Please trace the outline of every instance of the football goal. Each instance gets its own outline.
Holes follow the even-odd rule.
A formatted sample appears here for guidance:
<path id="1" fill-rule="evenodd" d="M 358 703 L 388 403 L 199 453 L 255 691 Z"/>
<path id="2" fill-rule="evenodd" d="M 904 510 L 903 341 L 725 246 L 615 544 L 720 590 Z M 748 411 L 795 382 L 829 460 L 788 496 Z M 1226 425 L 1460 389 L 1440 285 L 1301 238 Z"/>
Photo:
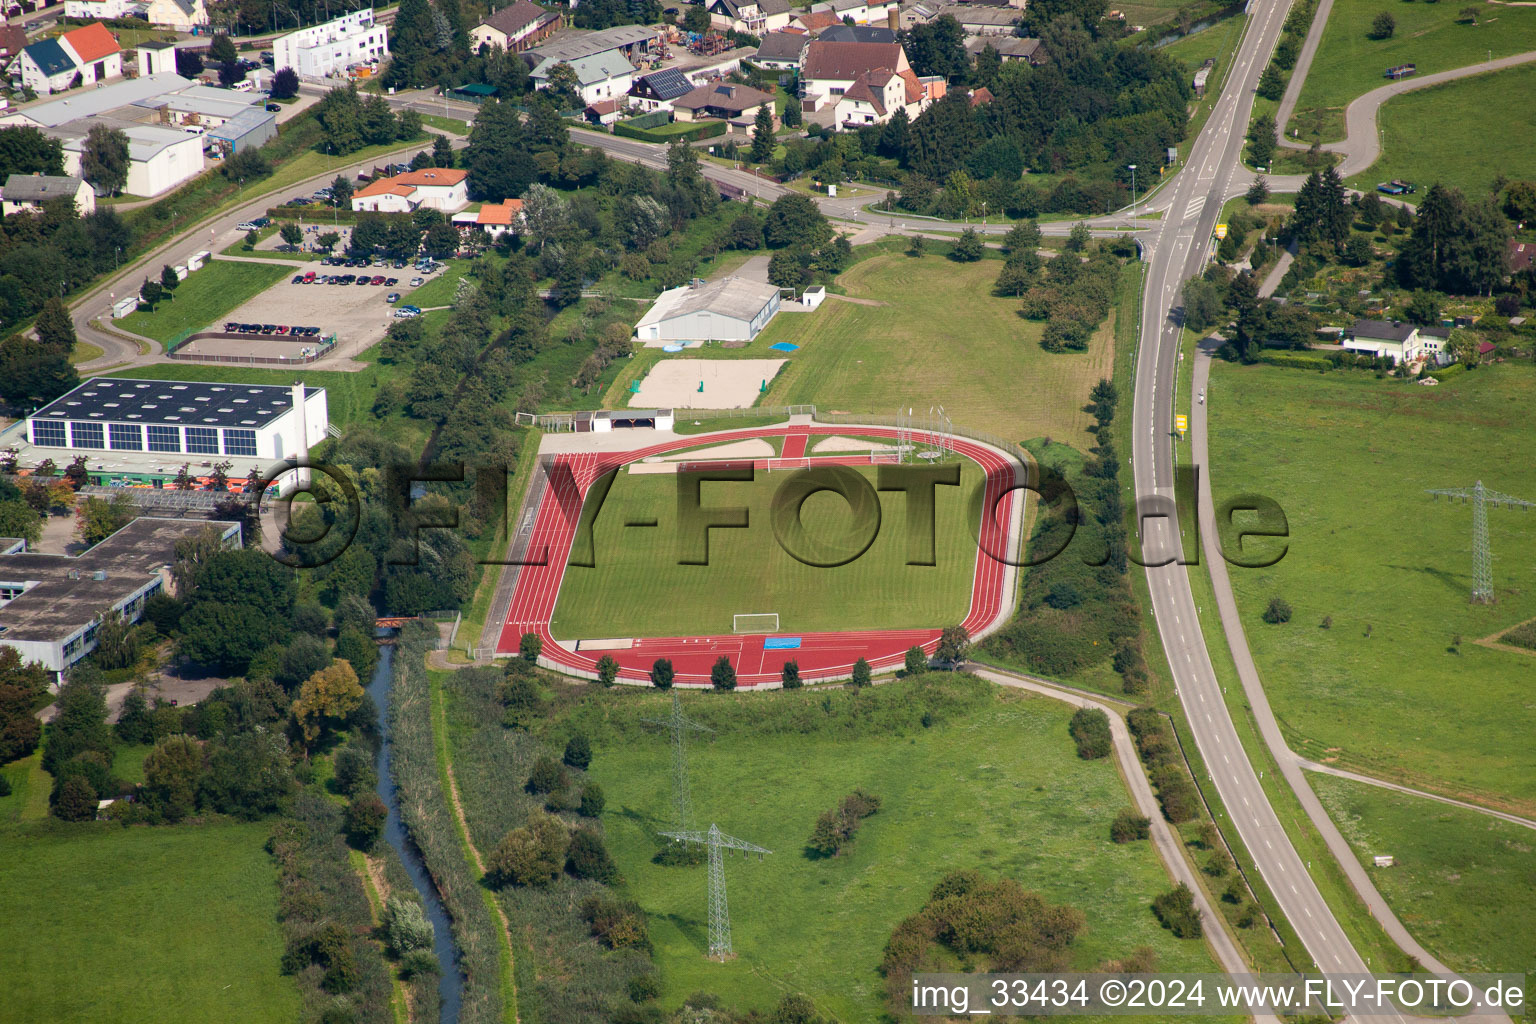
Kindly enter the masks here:
<path id="1" fill-rule="evenodd" d="M 750 634 L 773 633 L 777 632 L 779 628 L 779 613 L 746 613 L 733 615 L 733 632 L 739 634 Z"/>

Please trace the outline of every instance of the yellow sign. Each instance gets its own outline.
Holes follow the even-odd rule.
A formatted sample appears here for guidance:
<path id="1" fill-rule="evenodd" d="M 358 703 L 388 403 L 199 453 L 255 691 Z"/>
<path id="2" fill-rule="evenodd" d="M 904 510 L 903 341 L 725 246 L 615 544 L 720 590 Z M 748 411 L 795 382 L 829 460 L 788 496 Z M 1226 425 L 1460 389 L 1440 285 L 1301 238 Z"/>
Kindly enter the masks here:
<path id="1" fill-rule="evenodd" d="M 1188 420 L 1186 415 L 1178 414 L 1175 419 L 1175 423 L 1177 431 L 1182 434 L 1186 432 L 1188 428 Z"/>
<path id="2" fill-rule="evenodd" d="M 1215 235 L 1219 240 L 1223 240 L 1227 237 L 1228 225 L 1224 223 L 1218 223 L 1215 227 Z"/>

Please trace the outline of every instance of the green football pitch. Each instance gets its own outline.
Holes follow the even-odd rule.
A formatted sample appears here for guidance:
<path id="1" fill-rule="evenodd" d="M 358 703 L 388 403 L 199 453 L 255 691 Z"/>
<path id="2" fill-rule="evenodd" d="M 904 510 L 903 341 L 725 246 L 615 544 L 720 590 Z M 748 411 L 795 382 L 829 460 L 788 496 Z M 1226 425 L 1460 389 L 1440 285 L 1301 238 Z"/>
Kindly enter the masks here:
<path id="1" fill-rule="evenodd" d="M 969 608 L 976 552 L 971 498 L 984 479 L 979 465 L 962 459 L 960 485 L 935 487 L 933 565 L 908 565 L 906 498 L 902 492 L 879 492 L 880 526 L 872 544 L 855 560 L 833 568 L 808 565 L 790 555 L 778 541 L 770 517 L 773 498 L 794 474 L 758 470 L 756 481 L 703 482 L 699 502 L 704 508 L 745 507 L 749 511 L 746 529 L 709 529 L 707 565 L 679 564 L 685 549 L 678 514 L 679 476 L 618 474 L 601 506 L 589 494 L 582 521 L 592 524 L 591 566 L 567 565 L 550 629 L 557 638 L 690 636 L 731 633 L 734 614 L 778 613 L 780 633 L 865 629 L 940 628 L 963 621 Z M 848 537 L 855 519 L 848 503 L 835 493 L 821 492 L 807 498 L 799 513 L 807 538 L 833 545 Z M 877 466 L 851 467 L 875 487 Z M 655 527 L 625 524 L 652 520 Z"/>

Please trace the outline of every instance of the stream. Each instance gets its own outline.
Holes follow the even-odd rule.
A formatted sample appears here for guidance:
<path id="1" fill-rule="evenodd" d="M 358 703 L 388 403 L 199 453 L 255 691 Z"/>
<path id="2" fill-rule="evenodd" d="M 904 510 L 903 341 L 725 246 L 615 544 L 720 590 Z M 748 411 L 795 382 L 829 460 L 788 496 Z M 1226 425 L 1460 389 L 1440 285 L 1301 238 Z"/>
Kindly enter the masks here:
<path id="1" fill-rule="evenodd" d="M 459 969 L 449 919 L 417 849 L 406 833 L 401 820 L 397 793 L 391 774 L 391 750 L 389 702 L 392 679 L 393 646 L 386 645 L 379 648 L 380 659 L 366 692 L 379 710 L 380 746 L 376 764 L 378 783 L 377 792 L 389 811 L 382 836 L 398 854 L 411 881 L 420 896 L 427 917 L 435 931 L 434 952 L 439 964 L 440 1024 L 457 1024 L 462 1000 L 463 977 Z"/>

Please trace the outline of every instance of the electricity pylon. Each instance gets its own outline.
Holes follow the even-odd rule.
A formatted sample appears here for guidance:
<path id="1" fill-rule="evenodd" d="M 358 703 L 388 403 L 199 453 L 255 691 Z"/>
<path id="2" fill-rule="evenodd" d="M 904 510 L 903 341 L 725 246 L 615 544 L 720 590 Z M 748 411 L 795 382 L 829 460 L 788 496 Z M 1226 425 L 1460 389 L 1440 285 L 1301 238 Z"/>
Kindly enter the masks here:
<path id="1" fill-rule="evenodd" d="M 665 718 L 642 718 L 641 721 L 668 727 L 671 733 L 673 762 L 672 771 L 675 829 L 686 833 L 691 827 L 691 800 L 687 774 L 686 735 L 689 730 L 710 733 L 714 730 L 685 717 L 682 713 L 678 694 L 674 691 L 672 695 L 672 707 L 670 715 Z"/>
<path id="2" fill-rule="evenodd" d="M 1470 601 L 1474 603 L 1491 603 L 1495 600 L 1491 572 L 1491 553 L 1487 522 L 1487 504 L 1528 509 L 1536 507 L 1536 503 L 1486 489 L 1479 479 L 1472 488 L 1446 489 L 1432 489 L 1427 492 L 1436 497 L 1443 496 L 1473 501 L 1473 586 Z"/>
<path id="3" fill-rule="evenodd" d="M 708 907 L 709 947 L 708 958 L 723 961 L 732 956 L 731 929 L 723 864 L 723 849 L 736 849 L 745 853 L 756 852 L 761 856 L 773 852 L 749 842 L 724 834 L 713 822 L 707 832 L 683 830 L 661 832 L 662 835 L 683 842 L 701 843 L 708 847 Z"/>

